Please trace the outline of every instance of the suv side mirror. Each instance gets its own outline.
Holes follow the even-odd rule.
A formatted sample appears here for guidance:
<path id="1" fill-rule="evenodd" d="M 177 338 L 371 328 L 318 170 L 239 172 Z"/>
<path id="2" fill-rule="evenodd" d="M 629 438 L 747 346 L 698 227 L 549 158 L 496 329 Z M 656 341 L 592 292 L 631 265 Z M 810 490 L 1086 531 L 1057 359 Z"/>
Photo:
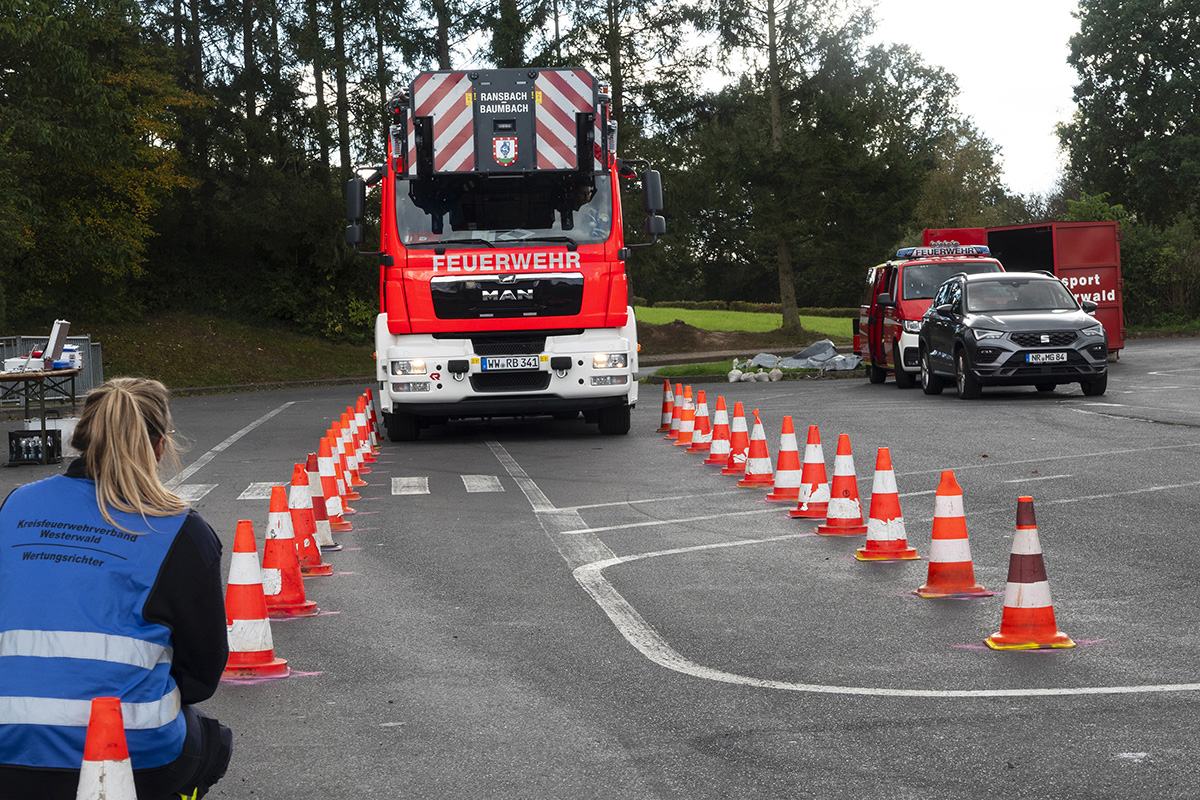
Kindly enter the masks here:
<path id="1" fill-rule="evenodd" d="M 945 315 L 950 315 L 953 311 L 953 305 L 948 303 L 944 303 L 937 306 L 935 310 L 940 314 Z"/>
<path id="2" fill-rule="evenodd" d="M 1089 314 L 1093 314 L 1098 308 L 1098 303 L 1091 300 L 1081 300 L 1081 306 L 1084 311 Z"/>

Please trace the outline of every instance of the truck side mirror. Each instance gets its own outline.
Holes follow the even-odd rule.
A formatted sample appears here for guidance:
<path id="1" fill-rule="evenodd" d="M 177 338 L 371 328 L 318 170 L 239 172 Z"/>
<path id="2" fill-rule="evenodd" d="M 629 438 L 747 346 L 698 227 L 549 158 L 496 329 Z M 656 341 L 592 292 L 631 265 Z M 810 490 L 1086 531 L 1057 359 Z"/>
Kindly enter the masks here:
<path id="1" fill-rule="evenodd" d="M 665 220 L 661 215 L 655 214 L 651 214 L 646 217 L 644 232 L 646 236 L 653 237 L 657 237 L 666 234 L 666 224 Z"/>
<path id="2" fill-rule="evenodd" d="M 896 305 L 890 293 L 884 292 L 876 296 L 876 305 L 880 308 L 894 308 Z"/>
<path id="3" fill-rule="evenodd" d="M 353 224 L 346 227 L 345 232 L 345 240 L 347 244 L 353 248 L 358 245 L 364 243 L 364 231 L 362 226 L 358 224 Z"/>
<path id="4" fill-rule="evenodd" d="M 366 185 L 362 178 L 355 176 L 348 180 L 346 191 L 346 218 L 355 224 L 364 217 Z"/>
<path id="5" fill-rule="evenodd" d="M 642 190 L 644 210 L 649 214 L 657 214 L 663 210 L 663 195 L 661 177 L 657 170 L 647 169 L 642 173 Z"/>

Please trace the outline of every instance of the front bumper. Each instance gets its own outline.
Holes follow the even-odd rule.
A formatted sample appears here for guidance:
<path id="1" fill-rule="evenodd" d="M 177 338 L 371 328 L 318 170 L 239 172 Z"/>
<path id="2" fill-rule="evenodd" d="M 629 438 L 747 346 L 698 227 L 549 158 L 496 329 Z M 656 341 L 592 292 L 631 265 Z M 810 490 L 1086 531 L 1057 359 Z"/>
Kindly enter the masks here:
<path id="1" fill-rule="evenodd" d="M 1043 383 L 1069 383 L 1093 380 L 1106 375 L 1108 351 L 1106 343 L 1093 339 L 1081 339 L 1068 346 L 1023 347 L 1006 337 L 996 340 L 984 340 L 967 344 L 972 350 L 972 372 L 982 385 L 1031 385 Z M 1048 353 L 1066 353 L 1066 361 L 1046 363 L 1031 363 L 1029 357 Z"/>

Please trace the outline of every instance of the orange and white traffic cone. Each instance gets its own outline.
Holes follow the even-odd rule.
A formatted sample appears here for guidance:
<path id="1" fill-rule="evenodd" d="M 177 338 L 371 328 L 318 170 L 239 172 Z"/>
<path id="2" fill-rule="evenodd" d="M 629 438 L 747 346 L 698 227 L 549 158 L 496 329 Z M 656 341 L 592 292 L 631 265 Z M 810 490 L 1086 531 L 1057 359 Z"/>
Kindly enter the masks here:
<path id="1" fill-rule="evenodd" d="M 340 446 L 344 457 L 349 477 L 347 484 L 356 488 L 368 485 L 360 476 L 360 465 L 357 452 L 357 440 L 353 420 L 353 410 L 350 406 L 340 417 L 341 429 Z"/>
<path id="2" fill-rule="evenodd" d="M 364 391 L 366 399 L 366 416 L 370 433 L 370 441 L 373 453 L 378 454 L 378 422 L 372 390 L 369 388 Z"/>
<path id="3" fill-rule="evenodd" d="M 766 500 L 774 502 L 794 502 L 798 501 L 802 474 L 800 456 L 791 416 L 785 416 L 782 425 L 779 450 L 774 478 L 773 491 L 767 495 Z"/>
<path id="4" fill-rule="evenodd" d="M 328 436 L 320 440 L 318 450 L 318 467 L 322 490 L 322 495 L 325 499 L 328 518 L 332 531 L 345 532 L 353 530 L 352 524 L 344 519 L 344 509 L 339 490 L 339 486 L 336 474 L 336 462 L 332 454 L 332 445 Z"/>
<path id="5" fill-rule="evenodd" d="M 360 434 L 360 460 L 364 463 L 375 463 L 376 459 L 373 451 L 373 446 L 370 440 L 370 429 L 366 414 L 366 395 L 360 395 L 355 404 L 355 418 Z M 370 468 L 363 467 L 368 473 Z"/>
<path id="6" fill-rule="evenodd" d="M 292 530 L 291 518 L 284 486 L 272 486 L 263 561 L 263 586 L 269 617 L 308 616 L 318 614 L 317 602 L 307 600 Z"/>
<path id="7" fill-rule="evenodd" d="M 671 384 L 669 380 L 664 379 L 661 423 L 656 432 L 664 433 L 670 431 L 673 416 L 674 400 L 674 395 L 672 391 Z"/>
<path id="8" fill-rule="evenodd" d="M 1011 551 L 1009 569 L 1000 631 L 985 640 L 988 647 L 998 650 L 1056 648 L 1072 648 L 1076 644 L 1065 634 L 1058 630 L 1036 524 L 1032 497 L 1023 496 L 1018 499 L 1016 530 Z"/>
<path id="9" fill-rule="evenodd" d="M 715 412 L 712 423 L 712 435 L 709 448 L 709 457 L 703 462 L 708 465 L 724 465 L 728 464 L 730 448 L 730 426 L 724 396 L 718 396 Z"/>
<path id="10" fill-rule="evenodd" d="M 793 518 L 821 519 L 827 516 L 830 493 L 822 447 L 819 434 L 818 426 L 811 424 L 808 430 L 806 446 L 802 468 L 800 491 L 796 508 L 789 511 L 789 516 Z"/>
<path id="11" fill-rule="evenodd" d="M 686 386 L 684 390 L 683 403 L 678 434 L 672 445 L 687 447 L 691 446 L 695 428 L 695 405 L 691 386 Z"/>
<path id="12" fill-rule="evenodd" d="M 286 677 L 289 673 L 287 661 L 275 656 L 252 521 L 242 520 L 237 523 L 225 603 L 229 656 L 223 672 L 223 677 Z"/>
<path id="13" fill-rule="evenodd" d="M 916 549 L 908 546 L 904 521 L 901 513 L 895 479 L 888 448 L 882 446 L 878 452 L 871 499 L 866 542 L 856 553 L 856 558 L 861 561 L 887 561 L 920 559 Z"/>
<path id="14" fill-rule="evenodd" d="M 815 532 L 821 535 L 832 536 L 842 536 L 861 535 L 868 531 L 863 519 L 854 464 L 848 435 L 840 434 L 834 464 L 834 472 L 830 489 L 830 495 L 825 524 L 816 526 Z"/>
<path id="15" fill-rule="evenodd" d="M 737 475 L 744 474 L 749 451 L 750 441 L 742 403 L 737 400 L 734 407 L 734 415 L 731 422 L 730 435 L 730 450 L 726 465 L 720 474 L 729 475 Z"/>
<path id="16" fill-rule="evenodd" d="M 360 495 L 353 489 L 351 477 L 346 462 L 342 438 L 342 430 L 339 422 L 335 421 L 331 427 L 328 435 L 337 483 L 338 493 L 341 498 L 344 514 L 350 514 L 357 513 L 349 505 L 349 500 L 359 499 Z"/>
<path id="17" fill-rule="evenodd" d="M 295 464 L 289 492 L 289 508 L 299 564 L 303 576 L 309 577 L 333 575 L 333 565 L 323 561 L 315 538 L 316 528 L 307 473 L 304 464 Z"/>
<path id="18" fill-rule="evenodd" d="M 309 481 L 309 490 L 315 525 L 315 541 L 322 552 L 340 551 L 344 547 L 332 538 L 332 529 L 319 470 L 318 457 L 316 453 L 308 453 L 305 468 Z"/>
<path id="19" fill-rule="evenodd" d="M 755 422 L 750 438 L 744 476 L 737 485 L 741 487 L 754 488 L 772 488 L 774 479 L 764 428 L 759 417 L 759 413 L 757 409 L 752 412 Z"/>
<path id="20" fill-rule="evenodd" d="M 678 436 L 681 420 L 684 392 L 684 388 L 682 383 L 677 383 L 674 391 L 675 401 L 672 408 L 672 418 L 669 430 L 663 438 L 674 441 Z"/>
<path id="21" fill-rule="evenodd" d="M 695 423 L 691 446 L 685 451 L 689 453 L 707 453 L 710 448 L 712 437 L 712 431 L 706 399 L 706 394 L 704 390 L 699 390 L 697 394 L 697 408 L 695 414 Z"/>
<path id="22" fill-rule="evenodd" d="M 100 697 L 92 699 L 76 798 L 80 800 L 138 800 L 123 722 L 120 699 L 116 697 Z"/>
<path id="23" fill-rule="evenodd" d="M 926 583 L 912 592 L 926 598 L 961 597 L 979 597 L 992 596 L 993 592 L 976 583 L 965 521 L 962 490 L 957 483 L 953 471 L 944 470 L 935 497 L 935 507 Z"/>

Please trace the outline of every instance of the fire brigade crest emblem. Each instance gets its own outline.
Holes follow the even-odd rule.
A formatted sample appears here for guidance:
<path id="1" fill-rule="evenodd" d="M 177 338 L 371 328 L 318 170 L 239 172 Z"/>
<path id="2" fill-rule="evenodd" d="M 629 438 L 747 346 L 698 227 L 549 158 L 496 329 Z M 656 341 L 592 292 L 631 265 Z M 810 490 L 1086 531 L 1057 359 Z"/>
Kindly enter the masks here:
<path id="1" fill-rule="evenodd" d="M 493 156 L 496 162 L 502 166 L 510 166 L 517 160 L 518 152 L 518 141 L 516 137 L 495 137 L 493 140 Z"/>

